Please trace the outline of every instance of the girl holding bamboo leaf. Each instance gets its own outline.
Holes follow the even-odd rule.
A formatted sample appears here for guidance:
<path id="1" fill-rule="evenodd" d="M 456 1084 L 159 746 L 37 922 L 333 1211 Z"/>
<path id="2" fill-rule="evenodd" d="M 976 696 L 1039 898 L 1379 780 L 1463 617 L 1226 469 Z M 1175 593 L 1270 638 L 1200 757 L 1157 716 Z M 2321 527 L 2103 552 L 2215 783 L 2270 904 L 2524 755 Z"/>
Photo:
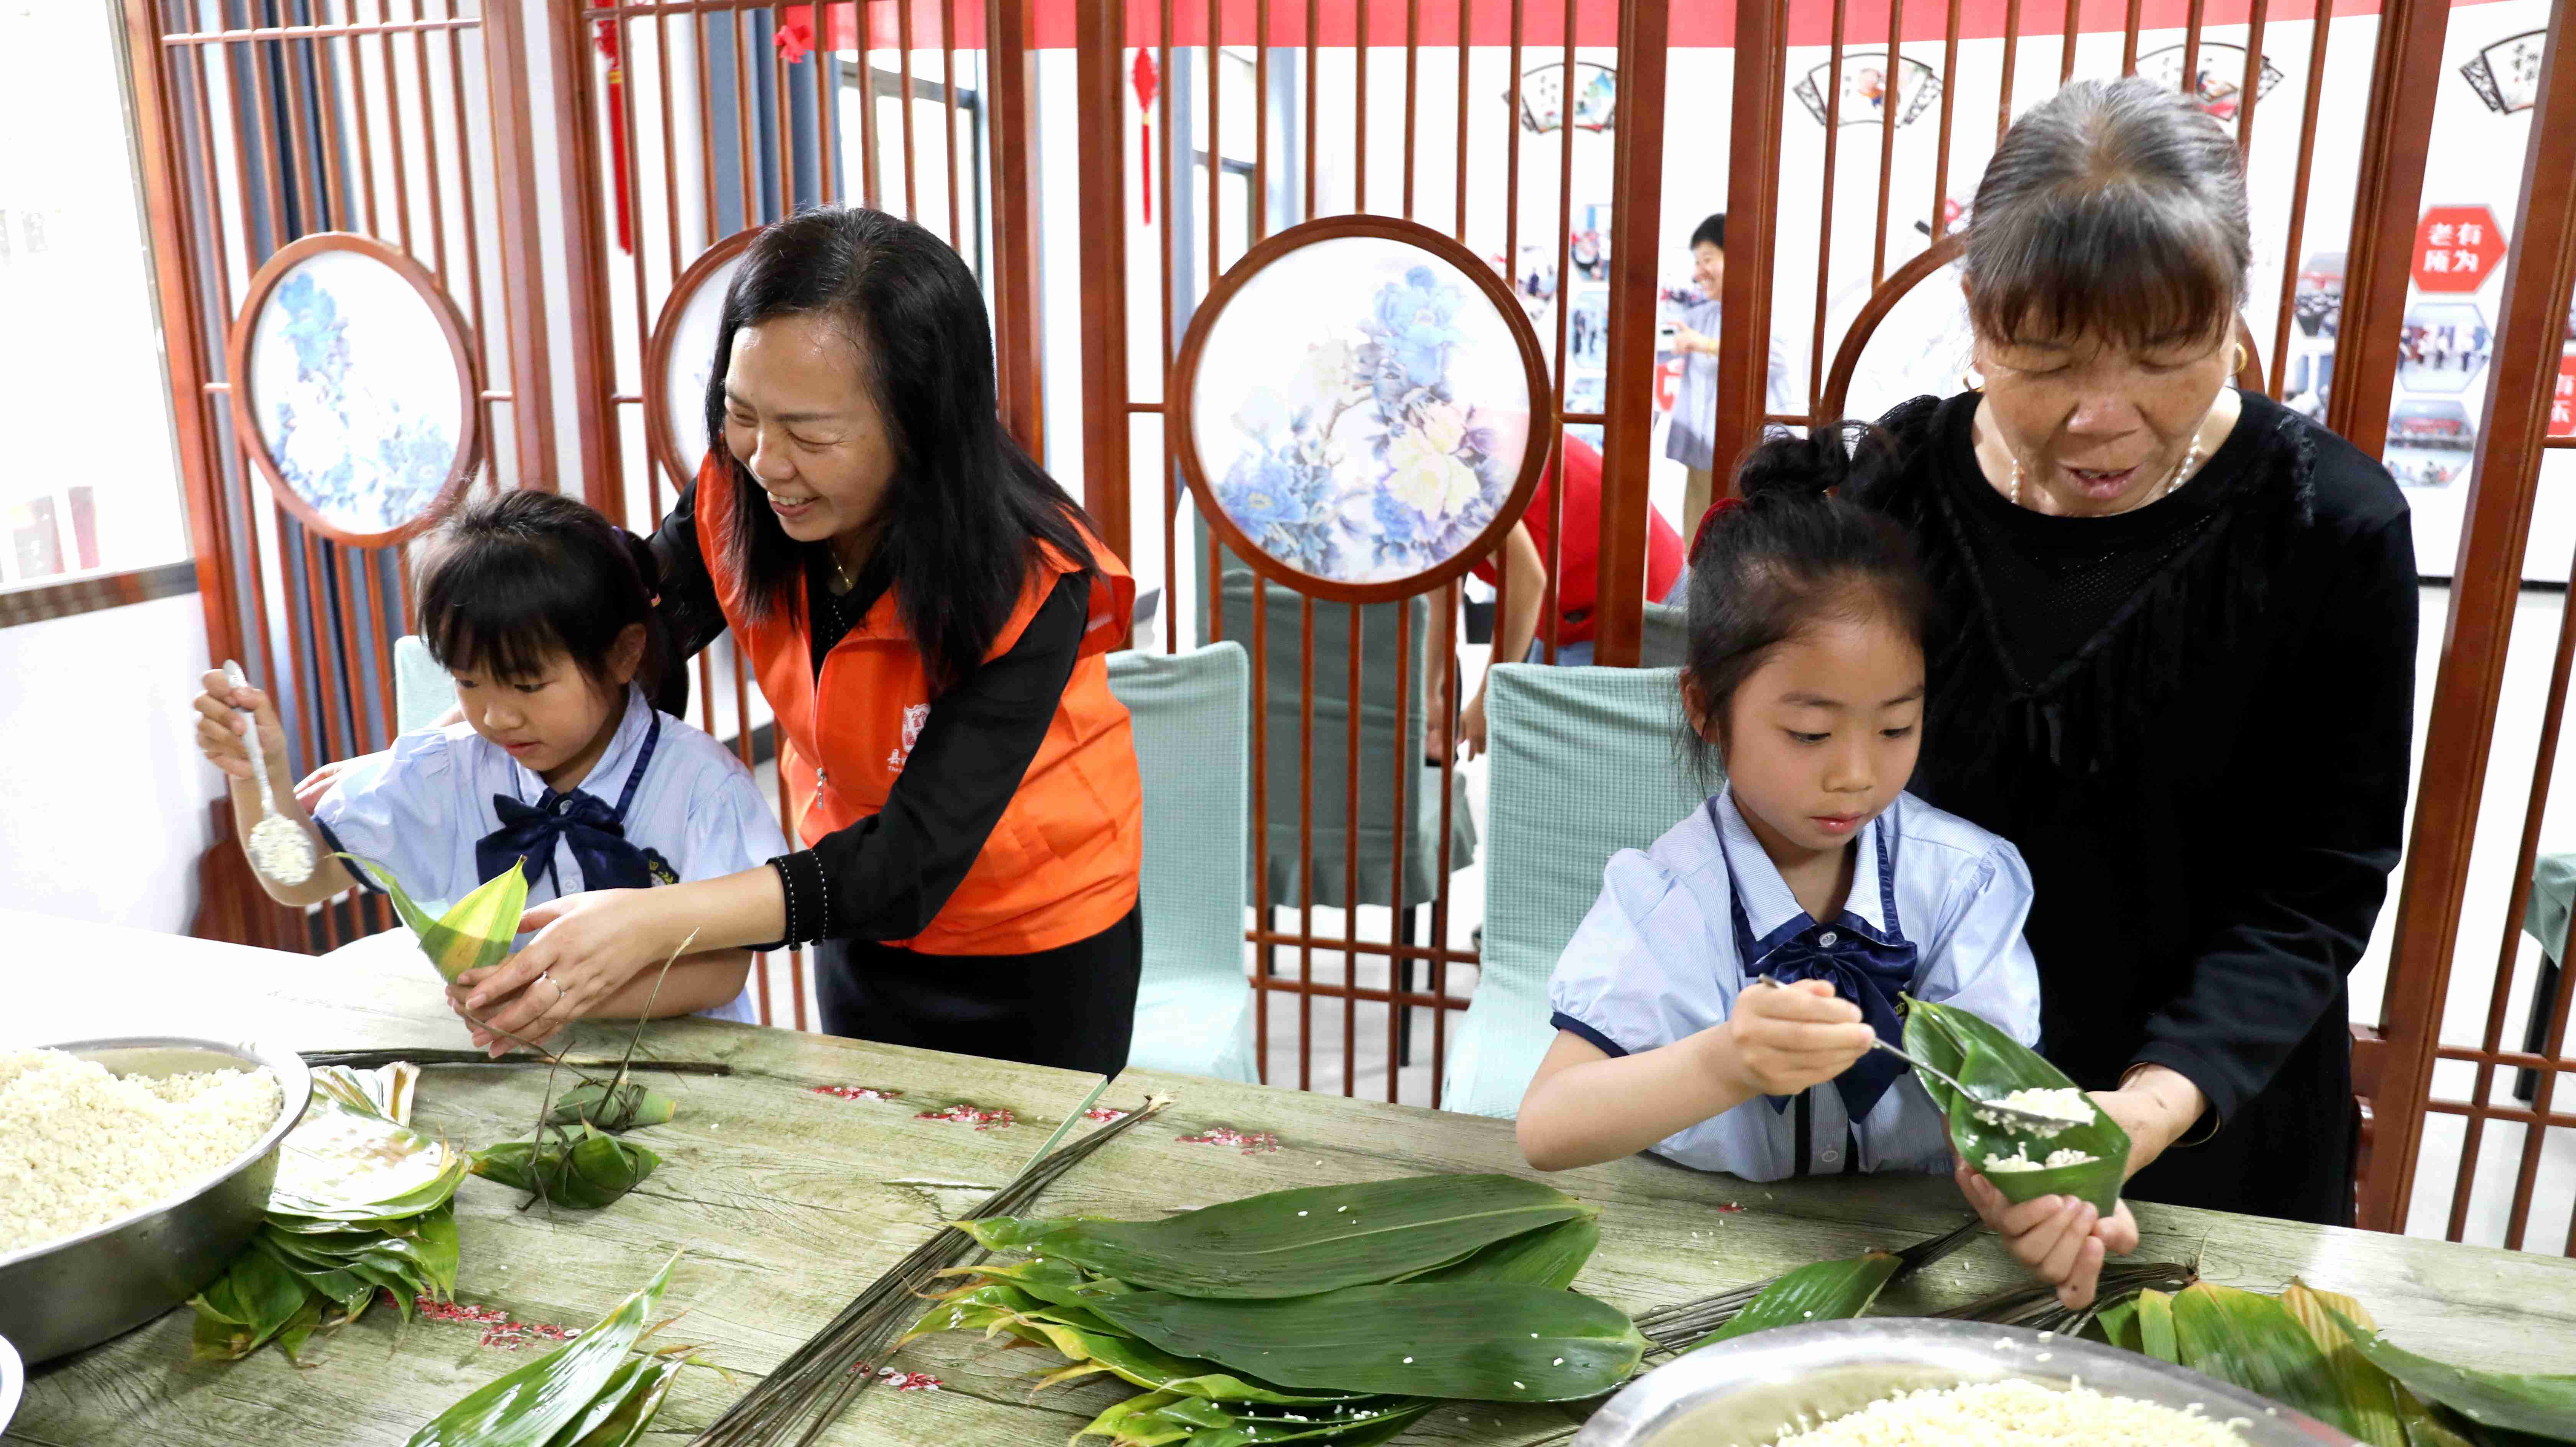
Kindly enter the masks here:
<path id="1" fill-rule="evenodd" d="M 451 672 L 462 719 L 403 735 L 389 752 L 346 774 L 311 810 L 280 793 L 279 814 L 320 837 L 320 866 L 298 885 L 259 875 L 264 890 L 284 905 L 316 904 L 352 888 L 398 888 L 428 916 L 519 867 L 535 900 L 617 885 L 644 888 L 737 871 L 784 849 L 784 840 L 747 769 L 709 736 L 652 708 L 646 693 L 668 663 L 636 546 L 580 502 L 551 493 L 518 490 L 467 505 L 422 540 L 417 581 L 421 634 L 432 656 Z M 681 958 L 654 994 L 656 971 L 641 971 L 585 1005 L 581 1015 L 612 1018 L 699 1013 L 749 1022 L 748 952 L 729 948 Z M 240 710 L 252 711 L 271 775 L 286 778 L 285 734 L 271 697 L 209 672 L 197 703 L 199 747 L 230 779 L 239 837 L 247 841 L 262 815 Z M 460 1010 L 480 971 L 451 974 L 450 1001 Z M 476 1043 L 500 1053 L 508 1043 L 468 1017 Z M 529 1039 L 559 1031 L 567 1015 Z"/>
<path id="2" fill-rule="evenodd" d="M 2038 1038 L 2038 972 L 2021 932 L 2033 895 L 2027 866 L 2009 842 L 1901 792 L 1914 769 L 1925 702 L 1924 637 L 1929 600 L 1908 543 L 1892 524 L 1828 492 L 1888 459 L 1882 438 L 1863 437 L 1858 462 L 1844 434 L 1824 428 L 1812 439 L 1779 438 L 1756 450 L 1737 478 L 1742 498 L 1711 511 L 1691 556 L 1689 648 L 1681 699 L 1695 753 L 1722 764 L 1727 786 L 1644 851 L 1622 851 L 1605 868 L 1603 893 L 1562 954 L 1549 990 L 1558 1036 L 1522 1101 L 1517 1133 L 1532 1165 L 1561 1170 L 1648 1149 L 1684 1164 L 1758 1180 L 1877 1170 L 1950 1171 L 1955 1161 L 1944 1112 L 1877 1042 L 1898 1045 L 1908 997 L 1972 1014 L 2022 1046 Z M 2066 1220 L 2060 1277 L 2136 1242 L 2135 1226 L 2114 1199 L 2107 1208 L 2081 1202 Z"/>

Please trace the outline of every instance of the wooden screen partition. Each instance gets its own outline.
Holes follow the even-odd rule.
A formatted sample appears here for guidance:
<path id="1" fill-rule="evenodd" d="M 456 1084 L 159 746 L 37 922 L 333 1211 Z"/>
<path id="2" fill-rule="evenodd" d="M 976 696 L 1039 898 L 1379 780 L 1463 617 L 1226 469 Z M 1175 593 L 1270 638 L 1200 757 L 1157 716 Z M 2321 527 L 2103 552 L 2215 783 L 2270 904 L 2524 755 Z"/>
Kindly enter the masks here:
<path id="1" fill-rule="evenodd" d="M 691 0 L 612 4 L 549 0 L 557 132 L 562 136 L 572 363 L 583 484 L 588 501 L 641 533 L 655 526 L 695 474 L 705 446 L 700 346 L 735 261 L 759 227 L 810 206 L 867 204 L 920 223 L 953 244 L 987 285 L 995 326 L 1001 405 L 1011 432 L 1036 456 L 1044 445 L 1037 276 L 1033 0 L 963 0 L 771 5 Z M 765 707 L 740 656 L 722 639 L 694 663 L 694 721 L 733 744 L 746 766 L 764 767 L 773 755 Z M 763 1022 L 805 1028 L 813 1021 L 812 984 L 801 949 L 756 962 L 752 988 Z M 783 779 L 777 796 L 782 827 L 794 836 Z"/>
<path id="2" fill-rule="evenodd" d="M 1501 540 L 1542 463 L 1560 462 L 1564 425 L 1603 427 L 1598 658 L 1635 662 L 1647 539 L 1645 475 L 1653 421 L 1646 394 L 1657 301 L 1657 181 L 1663 166 L 1662 74 L 1670 11 L 1664 0 L 1466 0 L 1429 8 L 1414 0 L 1144 0 L 1076 7 L 1082 200 L 1084 499 L 1116 551 L 1159 553 L 1166 650 L 1233 637 L 1252 653 L 1253 969 L 1257 1050 L 1267 1077 L 1273 1042 L 1291 1028 L 1273 1008 L 1294 1000 L 1297 1086 L 1319 1086 L 1316 1002 L 1340 1002 L 1339 1090 L 1360 1090 L 1358 1012 L 1373 1005 L 1385 1013 L 1385 1097 L 1399 1099 L 1415 1013 L 1429 1012 L 1428 1080 L 1410 1098 L 1438 1104 L 1452 1015 L 1467 1004 L 1451 973 L 1478 960 L 1452 907 L 1456 713 L 1463 696 L 1454 628 L 1464 567 Z M 1364 587 L 1278 565 L 1222 514 L 1184 414 L 1204 320 L 1282 252 L 1270 239 L 1296 224 L 1301 238 L 1381 233 L 1380 218 L 1424 227 L 1482 265 L 1516 269 L 1527 225 L 1545 225 L 1562 298 L 1573 257 L 1578 62 L 1615 62 L 1618 101 L 1609 162 L 1591 181 L 1619 199 L 1610 221 L 1605 404 L 1567 404 L 1570 305 L 1558 304 L 1534 341 L 1540 406 L 1526 475 L 1483 542 L 1447 566 Z M 1536 649 L 1553 662 L 1564 640 L 1554 593 L 1563 565 L 1563 488 L 1545 502 L 1550 543 Z M 1366 888 L 1354 835 L 1366 803 L 1383 797 L 1393 846 L 1383 891 Z M 1433 887 L 1408 893 L 1406 857 L 1435 810 Z M 1559 66 L 1554 132 L 1522 121 L 1548 106 L 1524 81 Z M 1362 716 L 1392 713 L 1393 739 L 1363 758 Z M 1342 819 L 1340 858 L 1321 858 L 1319 815 Z M 1245 196 L 1230 203 L 1220 179 L 1229 163 L 1250 180 Z M 1340 931 L 1318 922 L 1319 893 L 1342 899 Z M 1347 651 L 1347 666 L 1318 675 L 1318 652 Z M 1318 750 L 1340 759 L 1341 779 L 1318 779 Z M 1427 758 L 1410 755 L 1413 721 L 1422 715 Z M 1317 955 L 1342 961 L 1338 979 L 1317 977 Z M 1211 200 L 1201 214 L 1183 209 L 1200 184 Z M 1499 572 L 1498 615 L 1510 607 L 1510 580 Z"/>
<path id="3" fill-rule="evenodd" d="M 2572 991 L 2563 983 L 2539 1005 L 2541 1049 L 2505 1050 L 2525 904 L 2530 896 L 2576 651 L 2576 616 L 2564 599 L 2536 758 L 2508 888 L 2510 900 L 2478 1042 L 2470 1046 L 2444 1040 L 2444 1009 L 2459 960 L 2461 915 L 2505 679 L 2505 667 L 2545 451 L 2576 444 L 2551 428 L 2576 278 L 2576 71 L 2565 60 L 2576 39 L 2576 7 L 2560 0 L 2552 8 L 2502 300 L 2495 364 L 2470 487 L 2440 671 L 2437 676 L 2398 914 L 2396 953 L 2379 1027 L 2382 1098 L 2411 1107 L 2390 1114 L 2363 1192 L 2363 1224 L 2389 1230 L 2429 1227 L 2427 1206 L 2453 1241 L 2465 1234 L 2488 1123 L 2521 1128 L 2503 1244 L 2517 1250 L 2527 1245 L 2548 1131 L 2576 1128 L 2558 1093 L 2560 1077 L 2576 1071 L 2566 1046 Z M 2463 1146 L 2446 1203 L 2418 1183 L 2428 1113 L 2465 1117 Z M 2436 1091 L 2436 1061 L 2475 1066 L 2466 1098 Z M 2528 1108 L 2494 1098 L 2509 1082 L 2499 1071 L 2533 1071 L 2535 1088 Z M 2576 1219 L 2561 1239 L 2550 1221 L 2542 1246 L 2576 1256 Z M 2483 942 L 2471 939 L 2469 961 L 2481 960 Z"/>
<path id="4" fill-rule="evenodd" d="M 522 112 L 527 37 L 515 6 L 486 12 L 454 0 L 124 0 L 125 22 L 182 466 L 212 658 L 237 658 L 281 703 L 296 771 L 387 746 L 396 728 L 391 650 L 412 612 L 405 545 L 479 477 L 486 486 L 549 486 L 553 441 L 528 132 L 489 120 Z M 420 342 L 433 379 L 452 361 L 455 415 L 408 413 L 406 436 L 438 457 L 438 485 L 386 484 L 367 496 L 346 493 L 305 455 L 275 446 L 279 398 L 260 399 L 253 347 L 289 283 L 291 320 L 328 344 L 339 328 Z M 273 907 L 257 889 L 233 841 L 229 809 L 219 798 L 197 931 L 300 950 L 322 950 L 393 924 L 380 898 L 349 898 L 305 915 Z M 327 395 L 296 393 L 303 421 L 327 420 Z"/>

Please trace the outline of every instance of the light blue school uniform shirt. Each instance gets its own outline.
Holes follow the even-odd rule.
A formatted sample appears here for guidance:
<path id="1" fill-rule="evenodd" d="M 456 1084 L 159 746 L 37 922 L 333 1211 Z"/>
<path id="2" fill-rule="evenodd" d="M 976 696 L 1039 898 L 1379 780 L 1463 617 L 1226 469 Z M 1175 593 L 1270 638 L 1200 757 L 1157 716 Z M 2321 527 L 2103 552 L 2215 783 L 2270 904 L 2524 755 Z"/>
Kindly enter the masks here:
<path id="1" fill-rule="evenodd" d="M 496 795 L 535 805 L 548 786 L 504 751 L 462 722 L 400 736 L 382 766 L 340 783 L 313 814 L 332 847 L 384 863 L 425 908 L 436 914 L 480 884 L 476 843 L 501 826 Z M 644 767 L 622 820 L 624 837 L 683 882 L 745 871 L 791 850 L 748 770 L 721 743 L 678 719 L 656 715 L 640 689 L 629 687 L 624 715 L 602 756 L 576 788 L 615 809 L 640 761 Z M 530 905 L 585 890 L 582 870 L 569 841 L 557 839 L 551 861 L 529 859 Z M 756 1024 L 757 1010 L 748 988 L 731 1002 L 699 1013 L 718 1018 Z"/>
<path id="2" fill-rule="evenodd" d="M 1733 926 L 1733 901 L 1739 897 L 1753 938 L 1772 939 L 1805 920 L 1805 912 L 1739 812 L 1729 790 L 1676 825 L 1645 850 L 1622 850 L 1605 866 L 1603 891 L 1563 952 L 1549 984 L 1555 1023 L 1617 1056 L 1675 1043 L 1726 1020 L 1747 980 Z M 2039 988 L 2035 961 L 2021 933 L 2034 893 L 2029 871 L 2014 845 L 1966 821 L 1903 793 L 1884 815 L 1884 857 L 1893 860 L 1892 881 L 1882 877 L 1877 823 L 1855 840 L 1855 872 L 1841 924 L 1857 921 L 1882 937 L 1891 934 L 1888 900 L 1918 952 L 1912 996 L 1969 1010 L 2032 1046 L 2039 1038 Z M 1659 1142 L 1650 1150 L 1686 1166 L 1767 1182 L 1796 1174 L 1801 1120 L 1806 1121 L 1809 1174 L 1889 1170 L 1948 1171 L 1952 1163 L 1944 1120 L 1910 1070 L 1854 1122 L 1832 1082 L 1808 1091 L 1795 1109 L 1781 1110 L 1760 1096 Z"/>

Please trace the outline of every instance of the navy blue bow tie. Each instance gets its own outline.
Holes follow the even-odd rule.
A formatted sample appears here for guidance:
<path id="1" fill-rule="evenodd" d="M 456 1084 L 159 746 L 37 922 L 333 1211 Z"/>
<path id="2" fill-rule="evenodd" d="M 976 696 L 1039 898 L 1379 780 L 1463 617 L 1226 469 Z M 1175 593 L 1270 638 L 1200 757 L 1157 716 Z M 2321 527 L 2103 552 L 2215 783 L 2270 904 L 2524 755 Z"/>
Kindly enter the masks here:
<path id="1" fill-rule="evenodd" d="M 1873 939 L 1846 923 L 1836 928 L 1812 924 L 1746 968 L 1786 983 L 1818 978 L 1832 984 L 1836 995 L 1861 1007 L 1865 1022 L 1887 1043 L 1902 1047 L 1902 1023 L 1897 1001 L 1913 982 L 1918 960 L 1917 946 L 1901 939 L 1892 943 Z M 1851 1120 L 1860 1121 L 1907 1069 L 1901 1060 L 1873 1049 L 1834 1080 Z M 1789 1097 L 1769 1097 L 1776 1111 L 1787 1109 Z"/>
<path id="2" fill-rule="evenodd" d="M 486 882 L 509 869 L 514 860 L 527 859 L 531 876 L 553 868 L 558 838 L 568 843 L 581 869 L 585 889 L 644 887 L 651 883 L 648 865 L 640 848 L 625 838 L 619 812 L 597 797 L 575 790 L 564 794 L 548 789 L 533 805 L 508 795 L 492 796 L 501 826 L 476 842 L 478 878 Z"/>
<path id="3" fill-rule="evenodd" d="M 1765 974 L 1785 984 L 1819 978 L 1831 984 L 1837 997 L 1856 1003 L 1874 1032 L 1889 1045 L 1903 1046 L 1899 999 L 1912 986 L 1918 962 L 1918 948 L 1905 938 L 1898 917 L 1894 885 L 1895 851 L 1884 814 L 1871 829 L 1885 929 L 1883 939 L 1859 926 L 1849 913 L 1836 924 L 1819 924 L 1803 910 L 1766 938 L 1775 941 L 1767 950 L 1754 938 L 1742 900 L 1742 877 L 1731 854 L 1727 854 L 1731 919 L 1741 972 L 1747 984 Z M 1860 1121 L 1907 1068 L 1897 1057 L 1872 1049 L 1834 1080 L 1851 1121 Z M 1725 854 L 1725 822 L 1713 797 L 1706 806 Z M 1774 1111 L 1786 1112 L 1792 1097 L 1769 1096 Z"/>

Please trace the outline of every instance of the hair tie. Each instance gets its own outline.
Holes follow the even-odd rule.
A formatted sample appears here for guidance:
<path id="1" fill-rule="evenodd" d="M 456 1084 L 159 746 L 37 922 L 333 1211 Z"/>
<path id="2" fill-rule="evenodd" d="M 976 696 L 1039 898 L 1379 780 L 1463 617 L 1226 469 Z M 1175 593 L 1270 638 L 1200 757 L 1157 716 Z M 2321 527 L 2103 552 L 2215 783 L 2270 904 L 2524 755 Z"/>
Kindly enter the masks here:
<path id="1" fill-rule="evenodd" d="M 1746 506 L 1745 499 L 1739 496 L 1731 496 L 1719 499 L 1708 508 L 1694 533 L 1687 555 L 1695 558 L 1711 527 L 1722 516 Z"/>

